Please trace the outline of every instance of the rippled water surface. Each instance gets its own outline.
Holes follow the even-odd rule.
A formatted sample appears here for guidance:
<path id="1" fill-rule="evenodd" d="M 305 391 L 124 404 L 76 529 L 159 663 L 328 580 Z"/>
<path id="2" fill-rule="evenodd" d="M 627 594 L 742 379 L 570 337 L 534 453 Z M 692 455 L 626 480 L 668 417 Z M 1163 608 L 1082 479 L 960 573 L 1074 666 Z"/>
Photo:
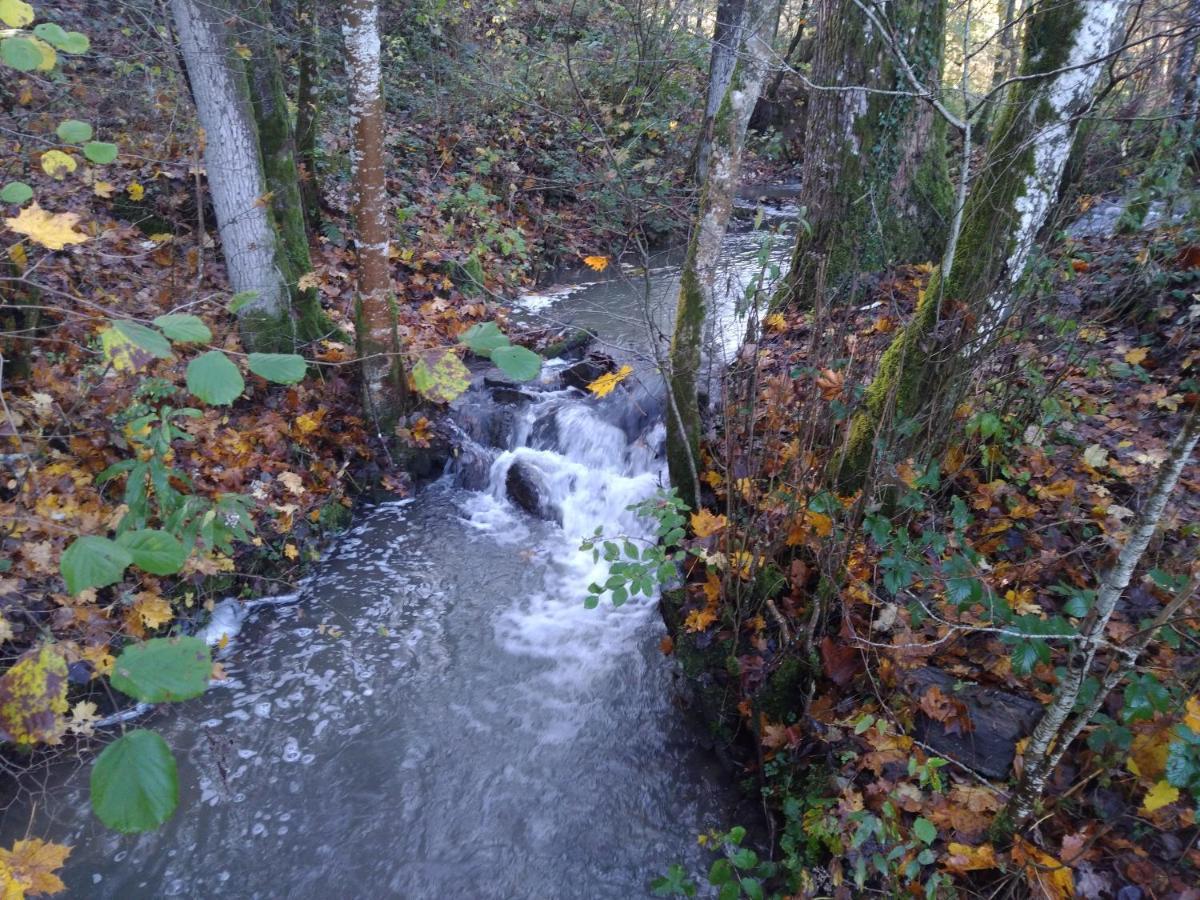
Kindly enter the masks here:
<path id="1" fill-rule="evenodd" d="M 696 833 L 737 819 L 737 804 L 696 729 L 675 704 L 671 663 L 657 649 L 664 631 L 651 602 L 584 610 L 586 584 L 605 573 L 578 545 L 597 525 L 637 535 L 646 526 L 625 510 L 662 483 L 661 428 L 651 406 L 622 391 L 601 402 L 570 391 L 550 390 L 510 409 L 496 446 L 478 448 L 486 468 L 483 489 L 470 492 L 448 477 L 408 500 L 366 510 L 291 604 L 223 605 L 214 631 L 241 629 L 219 655 L 230 677 L 199 700 L 154 711 L 141 723 L 161 731 L 179 759 L 182 798 L 175 818 L 155 834 L 125 837 L 106 830 L 87 813 L 87 767 L 65 763 L 50 773 L 35 805 L 10 808 L 0 828 L 4 844 L 26 833 L 74 845 L 64 875 L 72 897 L 188 897 L 623 898 L 648 896 L 647 881 L 675 861 L 705 868 Z M 618 344 L 644 342 L 632 310 L 647 295 L 660 322 L 669 318 L 675 272 L 664 267 L 640 296 L 622 278 L 531 302 L 537 314 L 594 327 Z M 546 521 L 518 511 L 505 496 L 509 469 L 519 464 L 535 472 L 554 514 Z M 730 242 L 737 259 L 750 269 L 756 245 L 739 236 Z M 737 324 L 727 309 L 716 320 Z"/>

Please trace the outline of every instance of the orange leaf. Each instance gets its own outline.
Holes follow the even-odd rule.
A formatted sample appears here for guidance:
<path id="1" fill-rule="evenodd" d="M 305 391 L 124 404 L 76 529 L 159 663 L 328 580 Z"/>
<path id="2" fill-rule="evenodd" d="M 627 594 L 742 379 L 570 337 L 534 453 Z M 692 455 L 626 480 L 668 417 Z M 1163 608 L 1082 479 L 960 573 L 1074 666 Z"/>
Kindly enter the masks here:
<path id="1" fill-rule="evenodd" d="M 995 868 L 997 864 L 994 848 L 989 842 L 976 846 L 952 842 L 947 845 L 947 856 L 942 864 L 950 871 L 959 874 L 971 871 Z"/>
<path id="2" fill-rule="evenodd" d="M 725 515 L 715 515 L 703 508 L 691 515 L 690 520 L 693 531 L 698 538 L 706 538 L 725 528 L 728 522 Z"/>
<path id="3" fill-rule="evenodd" d="M 601 272 L 605 270 L 609 264 L 609 257 L 601 255 L 586 256 L 583 259 L 584 264 L 596 272 Z"/>
<path id="4" fill-rule="evenodd" d="M 1021 866 L 1027 883 L 1034 897 L 1050 900 L 1066 900 L 1075 896 L 1073 875 L 1070 869 L 1054 857 L 1042 851 L 1021 837 L 1016 836 L 1012 852 L 1012 862 Z"/>

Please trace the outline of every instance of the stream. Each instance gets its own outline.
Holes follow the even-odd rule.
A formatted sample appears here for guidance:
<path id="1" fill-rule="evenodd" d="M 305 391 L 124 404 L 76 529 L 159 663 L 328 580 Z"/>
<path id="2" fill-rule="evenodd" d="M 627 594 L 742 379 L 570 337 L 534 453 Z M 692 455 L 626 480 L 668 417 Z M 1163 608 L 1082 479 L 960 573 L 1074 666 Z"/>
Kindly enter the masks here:
<path id="1" fill-rule="evenodd" d="M 161 732 L 179 760 L 181 799 L 175 817 L 153 834 L 123 836 L 105 829 L 88 811 L 89 758 L 68 757 L 37 777 L 36 793 L 11 805 L 0 824 L 0 844 L 29 835 L 74 846 L 62 874 L 70 896 L 105 898 L 180 897 L 627 898 L 649 896 L 648 881 L 677 861 L 698 874 L 709 865 L 696 834 L 753 819 L 755 809 L 736 793 L 706 745 L 702 726 L 681 710 L 673 663 L 658 648 L 665 631 L 654 604 L 641 597 L 620 608 L 584 609 L 587 585 L 607 574 L 578 544 L 596 529 L 645 536 L 649 527 L 625 509 L 665 483 L 661 388 L 648 360 L 650 326 L 669 329 L 677 281 L 676 255 L 655 258 L 645 278 L 613 268 L 602 279 L 529 295 L 516 303 L 514 319 L 589 328 L 636 374 L 603 400 L 558 385 L 565 362 L 548 361 L 540 385 L 498 398 L 481 380 L 453 408 L 465 442 L 461 461 L 413 498 L 366 508 L 292 598 L 219 605 L 208 636 L 230 638 L 217 654 L 228 676 L 195 701 L 153 709 L 138 722 Z M 718 363 L 739 345 L 744 327 L 734 307 L 746 280 L 757 272 L 762 233 L 737 232 L 727 238 L 730 273 L 715 315 L 710 357 Z M 544 515 L 530 515 L 510 501 L 509 487 L 514 466 L 534 482 Z"/>

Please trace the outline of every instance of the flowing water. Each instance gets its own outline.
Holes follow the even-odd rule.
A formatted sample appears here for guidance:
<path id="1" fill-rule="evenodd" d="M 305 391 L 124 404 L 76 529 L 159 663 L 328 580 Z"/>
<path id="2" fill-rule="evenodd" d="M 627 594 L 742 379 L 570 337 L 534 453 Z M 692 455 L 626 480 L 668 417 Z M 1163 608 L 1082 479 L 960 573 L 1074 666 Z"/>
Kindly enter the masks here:
<path id="1" fill-rule="evenodd" d="M 208 636 L 233 635 L 218 654 L 229 677 L 196 701 L 152 710 L 140 724 L 160 730 L 179 760 L 182 799 L 174 819 L 154 834 L 125 837 L 106 830 L 88 813 L 87 763 L 65 761 L 48 772 L 34 802 L 10 806 L 0 828 L 0 844 L 27 834 L 74 845 L 63 875 L 71 895 L 102 898 L 179 897 L 629 898 L 648 895 L 647 881 L 677 860 L 696 872 L 707 866 L 697 833 L 751 819 L 704 745 L 700 727 L 678 708 L 672 665 L 658 649 L 664 630 L 650 601 L 585 610 L 587 585 L 605 572 L 578 544 L 599 525 L 609 532 L 645 533 L 647 525 L 625 510 L 663 483 L 661 406 L 644 359 L 650 330 L 639 314 L 665 328 L 674 299 L 675 268 L 663 264 L 643 280 L 620 277 L 526 299 L 524 315 L 592 327 L 642 370 L 644 386 L 619 390 L 601 401 L 556 384 L 562 363 L 550 363 L 537 389 L 499 399 L 481 383 L 455 405 L 466 448 L 462 466 L 408 500 L 378 505 L 364 513 L 290 603 L 220 604 Z M 736 345 L 740 327 L 732 310 L 742 282 L 756 269 L 757 238 L 731 236 L 732 277 L 716 322 L 714 358 Z M 510 471 L 516 466 L 535 489 L 545 517 L 530 516 L 509 501 Z"/>

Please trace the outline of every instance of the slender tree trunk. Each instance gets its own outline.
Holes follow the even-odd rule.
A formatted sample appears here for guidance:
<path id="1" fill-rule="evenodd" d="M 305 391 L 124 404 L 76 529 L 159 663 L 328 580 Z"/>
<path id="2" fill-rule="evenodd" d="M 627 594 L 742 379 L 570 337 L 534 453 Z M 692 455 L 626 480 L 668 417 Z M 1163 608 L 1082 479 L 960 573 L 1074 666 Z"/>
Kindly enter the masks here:
<path id="1" fill-rule="evenodd" d="M 253 292 L 255 296 L 237 312 L 244 345 L 253 350 L 292 350 L 293 328 L 290 318 L 286 282 L 276 263 L 276 236 L 269 209 L 259 201 L 267 192 L 259 149 L 259 140 L 243 62 L 236 54 L 227 25 L 233 13 L 223 0 L 171 0 L 171 9 L 200 122 L 206 132 L 205 165 L 229 279 L 234 292 Z"/>
<path id="2" fill-rule="evenodd" d="M 1080 639 L 1064 673 L 1060 676 L 1052 699 L 1030 738 L 1025 752 L 1023 773 L 1007 809 L 1009 821 L 1017 828 L 1028 818 L 1043 792 L 1045 783 L 1066 746 L 1062 743 L 1052 757 L 1049 750 L 1063 733 L 1085 681 L 1091 670 L 1111 617 L 1139 562 L 1157 529 L 1172 493 L 1200 437 L 1200 418 L 1193 410 L 1185 427 L 1176 440 L 1169 458 L 1164 464 L 1149 497 L 1130 529 L 1129 536 L 1114 565 L 1101 580 L 1094 606 L 1080 627 Z M 1085 710 L 1086 716 L 1069 729 L 1068 741 L 1086 725 L 1096 710 Z M 1130 661 L 1121 671 L 1127 672 L 1133 666 Z"/>
<path id="3" fill-rule="evenodd" d="M 296 147 L 299 163 L 303 168 L 301 184 L 306 219 L 310 228 L 317 228 L 321 220 L 320 187 L 317 177 L 316 159 L 317 153 L 317 139 L 320 117 L 319 79 L 320 73 L 320 29 L 318 7 L 315 0 L 298 0 L 298 20 L 300 29 L 296 127 Z"/>
<path id="4" fill-rule="evenodd" d="M 389 230 L 383 128 L 382 72 L 377 0 L 344 0 L 342 29 L 345 42 L 349 85 L 348 103 L 353 132 L 352 166 L 358 261 L 357 336 L 359 354 L 363 361 L 364 401 L 367 411 L 384 428 L 402 412 L 407 400 L 407 385 L 399 344 L 389 259 Z"/>
<path id="5" fill-rule="evenodd" d="M 245 26 L 240 37 L 252 53 L 246 65 L 258 130 L 260 147 L 267 187 L 271 197 L 271 212 L 278 235 L 276 262 L 287 283 L 299 338 L 304 341 L 313 341 L 330 334 L 334 330 L 321 309 L 319 293 L 315 287 L 300 287 L 300 281 L 312 269 L 290 113 L 272 25 L 260 0 L 242 1 Z"/>
<path id="6" fill-rule="evenodd" d="M 746 0 L 719 0 L 713 33 L 710 61 L 710 73 L 703 120 L 695 156 L 695 176 L 697 184 L 703 185 L 707 175 L 712 146 L 714 123 L 732 77 L 739 51 L 739 39 L 745 14 Z"/>
<path id="7" fill-rule="evenodd" d="M 1162 123 L 1158 142 L 1142 176 L 1116 226 L 1118 233 L 1134 233 L 1142 228 L 1156 193 L 1170 194 L 1182 176 L 1191 156 L 1188 149 L 1196 132 L 1196 106 L 1194 100 L 1200 93 L 1200 72 L 1193 72 L 1198 40 L 1200 36 L 1200 0 L 1190 0 L 1186 21 L 1187 30 L 1174 63 L 1169 112 L 1170 117 Z"/>
<path id="8" fill-rule="evenodd" d="M 802 192 L 809 227 L 799 232 L 791 266 L 776 302 L 805 305 L 851 293 L 858 275 L 880 270 L 890 263 L 929 259 L 944 243 L 948 218 L 953 201 L 946 160 L 945 123 L 930 104 L 913 96 L 911 83 L 886 39 L 855 0 L 816 0 L 816 47 L 808 102 Z M 944 42 L 944 0 L 897 0 L 886 5 L 888 19 L 880 18 L 918 79 L 932 91 L 939 83 Z M 873 90 L 910 93 L 877 93 Z"/>
<path id="9" fill-rule="evenodd" d="M 879 426 L 889 411 L 897 422 L 935 410 L 968 345 L 995 333 L 1011 312 L 1013 292 L 1052 204 L 1071 148 L 1077 118 L 1089 108 L 1103 65 L 1097 61 L 1107 53 L 1114 30 L 1122 27 L 1127 0 L 1040 0 L 1031 11 L 1025 34 L 1022 74 L 1031 77 L 1015 83 L 988 148 L 987 161 L 971 186 L 954 252 L 935 273 L 910 322 L 885 352 L 860 412 L 853 421 L 848 447 L 840 462 L 842 486 L 856 487 L 867 470 Z"/>
<path id="10" fill-rule="evenodd" d="M 746 129 L 766 77 L 771 51 L 771 44 L 780 11 L 780 0 L 746 0 L 744 25 L 733 46 L 738 57 L 714 118 L 710 157 L 683 269 L 670 355 L 667 455 L 671 481 L 694 509 L 699 504 L 698 453 L 700 423 L 697 390 L 705 322 L 719 274 L 721 250 L 737 186 Z M 712 72 L 713 79 L 723 77 L 719 71 Z"/>
<path id="11" fill-rule="evenodd" d="M 999 28 L 997 35 L 997 49 L 993 62 L 992 87 L 993 91 L 1016 73 L 1016 48 L 1015 19 L 1017 8 L 1017 0 L 998 0 Z"/>

